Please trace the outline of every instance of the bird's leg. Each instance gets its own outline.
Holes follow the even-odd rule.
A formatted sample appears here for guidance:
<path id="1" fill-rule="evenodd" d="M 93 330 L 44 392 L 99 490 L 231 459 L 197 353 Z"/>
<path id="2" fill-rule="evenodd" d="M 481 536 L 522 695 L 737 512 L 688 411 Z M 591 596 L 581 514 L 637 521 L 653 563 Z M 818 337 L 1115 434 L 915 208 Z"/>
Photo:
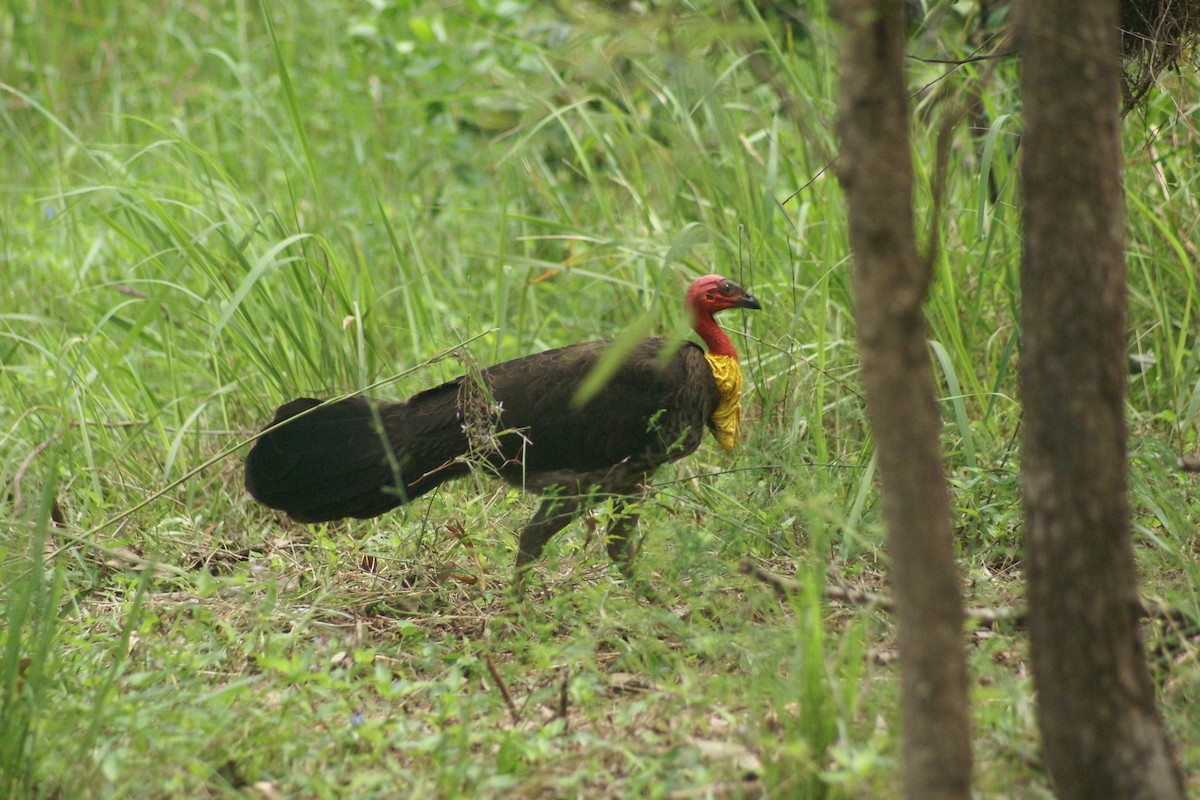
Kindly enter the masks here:
<path id="1" fill-rule="evenodd" d="M 632 498 L 625 496 L 620 496 L 613 500 L 612 517 L 606 535 L 606 543 L 608 554 L 623 575 L 632 580 L 632 564 L 633 552 L 630 531 L 636 527 L 641 512 L 628 509 Z"/>
<path id="2" fill-rule="evenodd" d="M 613 516 L 606 533 L 608 553 L 627 582 L 627 586 L 640 596 L 654 603 L 663 604 L 663 600 L 648 581 L 637 577 L 632 567 L 632 563 L 634 552 L 631 539 L 640 517 L 640 511 L 630 508 L 636 503 L 638 498 L 629 496 L 620 496 L 613 501 Z"/>
<path id="3" fill-rule="evenodd" d="M 583 498 L 576 496 L 554 496 L 544 499 L 537 511 L 524 528 L 519 539 L 519 548 L 516 561 L 516 577 L 519 582 L 532 563 L 539 558 L 547 542 L 573 519 L 579 511 Z"/>

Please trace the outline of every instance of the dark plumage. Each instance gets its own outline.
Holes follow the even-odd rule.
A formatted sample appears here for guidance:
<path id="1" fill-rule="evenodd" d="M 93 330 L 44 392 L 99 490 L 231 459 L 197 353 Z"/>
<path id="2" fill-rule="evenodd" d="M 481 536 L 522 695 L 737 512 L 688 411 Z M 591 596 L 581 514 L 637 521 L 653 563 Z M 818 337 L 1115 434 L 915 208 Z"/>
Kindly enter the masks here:
<path id="1" fill-rule="evenodd" d="M 694 452 L 723 398 L 708 358 L 700 346 L 686 342 L 663 362 L 659 354 L 668 344 L 659 338 L 640 342 L 593 397 L 579 408 L 572 401 L 609 343 L 590 341 L 511 360 L 480 371 L 478 382 L 466 375 L 393 404 L 354 397 L 317 408 L 322 401 L 301 397 L 282 406 L 246 458 L 246 488 L 255 499 L 302 522 L 374 517 L 425 493 L 449 479 L 468 473 L 471 461 L 485 463 L 511 485 L 547 496 L 520 536 L 518 570 L 539 556 L 546 542 L 600 494 L 615 497 L 614 520 L 608 532 L 608 552 L 623 569 L 628 567 L 627 533 L 637 516 L 625 506 L 659 466 Z M 736 367 L 732 345 L 711 316 L 724 308 L 761 308 L 754 298 L 732 282 L 712 274 L 692 283 L 685 303 L 710 352 Z M 726 416 L 737 397 L 724 397 Z"/>

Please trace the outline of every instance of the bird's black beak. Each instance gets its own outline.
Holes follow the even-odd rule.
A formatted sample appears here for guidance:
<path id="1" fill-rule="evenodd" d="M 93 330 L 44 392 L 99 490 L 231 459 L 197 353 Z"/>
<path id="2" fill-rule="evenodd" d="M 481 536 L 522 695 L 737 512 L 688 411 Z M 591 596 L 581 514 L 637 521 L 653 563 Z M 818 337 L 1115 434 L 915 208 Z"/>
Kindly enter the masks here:
<path id="1" fill-rule="evenodd" d="M 754 296 L 744 291 L 742 295 L 733 301 L 732 307 L 756 310 L 762 310 L 762 307 Z"/>

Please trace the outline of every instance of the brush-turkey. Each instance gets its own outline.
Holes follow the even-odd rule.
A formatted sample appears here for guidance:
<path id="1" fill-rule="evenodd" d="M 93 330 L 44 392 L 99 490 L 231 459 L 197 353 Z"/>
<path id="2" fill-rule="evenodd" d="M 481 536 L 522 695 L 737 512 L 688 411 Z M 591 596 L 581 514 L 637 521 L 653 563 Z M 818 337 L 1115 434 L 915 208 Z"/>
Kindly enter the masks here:
<path id="1" fill-rule="evenodd" d="M 420 496 L 482 462 L 510 484 L 543 495 L 544 500 L 519 537 L 517 579 L 553 536 L 591 504 L 612 496 L 615 505 L 607 536 L 607 551 L 624 573 L 629 567 L 628 535 L 638 516 L 629 506 L 658 467 L 696 451 L 707 425 L 725 450 L 733 449 L 738 434 L 741 376 L 732 342 L 715 321 L 714 314 L 729 308 L 761 309 L 757 300 L 736 283 L 714 274 L 691 282 L 684 301 L 695 331 L 709 349 L 690 342 L 673 345 L 657 337 L 640 341 L 586 403 L 577 403 L 580 388 L 610 343 L 601 341 L 571 345 L 508 361 L 429 389 L 396 404 L 353 397 L 325 405 L 319 400 L 301 397 L 281 406 L 246 458 L 246 488 L 255 499 L 302 522 L 374 517 Z"/>

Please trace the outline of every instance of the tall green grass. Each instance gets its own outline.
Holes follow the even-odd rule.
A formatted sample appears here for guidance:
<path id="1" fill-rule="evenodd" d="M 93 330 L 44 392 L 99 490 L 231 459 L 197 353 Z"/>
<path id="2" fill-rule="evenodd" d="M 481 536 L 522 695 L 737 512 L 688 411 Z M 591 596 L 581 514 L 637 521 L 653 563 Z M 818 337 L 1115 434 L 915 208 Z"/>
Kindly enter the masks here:
<path id="1" fill-rule="evenodd" d="M 257 784 L 289 796 L 635 795 L 739 784 L 749 751 L 768 791 L 821 798 L 895 795 L 895 690 L 887 617 L 829 606 L 820 593 L 826 580 L 884 591 L 872 445 L 857 384 L 848 249 L 835 169 L 833 31 L 819 8 L 803 21 L 763 18 L 757 8 L 662 7 L 625 15 L 572 4 L 472 3 L 465 11 L 418 3 L 189 4 L 164 0 L 119 10 L 34 3 L 13 13 L 0 84 L 0 153 L 6 166 L 0 224 L 0 480 L 42 497 L 40 517 L 20 516 L 0 492 L 5 610 L 3 769 L 7 784 L 34 796 L 226 796 Z M 303 528 L 283 522 L 246 499 L 236 455 L 182 478 L 252 435 L 279 402 L 299 394 L 328 396 L 389 382 L 374 393 L 398 397 L 461 372 L 460 359 L 428 360 L 467 341 L 461 360 L 486 362 L 630 330 L 684 334 L 677 298 L 689 277 L 715 270 L 742 281 L 764 302 L 765 314 L 726 317 L 746 373 L 744 442 L 732 456 L 710 447 L 658 474 L 645 506 L 639 567 L 671 600 L 663 607 L 641 603 L 610 574 L 591 522 L 575 526 L 550 548 L 535 603 L 517 614 L 502 591 L 529 503 L 479 475 L 379 521 Z M 945 414 L 944 439 L 971 602 L 1019 601 L 1018 394 L 1017 100 L 1015 65 L 1003 59 L 955 68 L 914 63 L 914 156 L 931 165 L 935 132 L 965 104 L 973 109 L 954 127 L 940 246 L 927 314 Z M 1192 236 L 1195 136 L 1164 93 L 1126 127 L 1131 350 L 1147 368 L 1131 377 L 1129 402 L 1139 554 L 1149 588 L 1194 615 L 1193 488 L 1170 470 L 1173 456 L 1196 448 L 1200 387 Z M 1021 756 L 1035 746 L 1018 636 L 975 640 L 981 788 L 1043 785 Z M 1186 661 L 1163 674 L 1163 703 L 1176 730 L 1193 725 L 1197 677 Z M 736 573 L 743 557 L 798 577 L 804 590 L 786 603 Z M 970 20 L 954 11 L 912 47 L 969 53 Z M 918 225 L 928 226 L 931 170 L 918 167 Z M 56 532 L 44 519 L 57 498 L 68 527 Z"/>

